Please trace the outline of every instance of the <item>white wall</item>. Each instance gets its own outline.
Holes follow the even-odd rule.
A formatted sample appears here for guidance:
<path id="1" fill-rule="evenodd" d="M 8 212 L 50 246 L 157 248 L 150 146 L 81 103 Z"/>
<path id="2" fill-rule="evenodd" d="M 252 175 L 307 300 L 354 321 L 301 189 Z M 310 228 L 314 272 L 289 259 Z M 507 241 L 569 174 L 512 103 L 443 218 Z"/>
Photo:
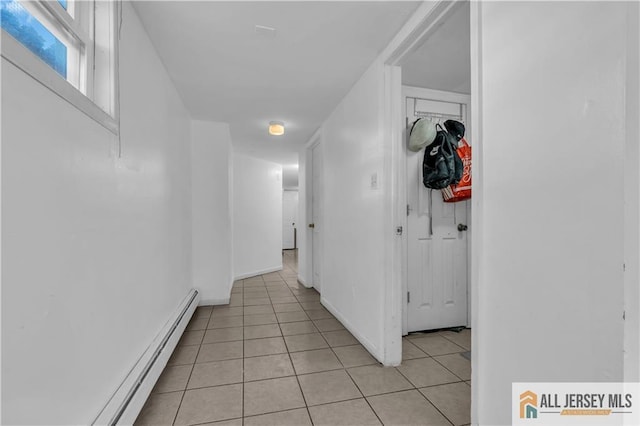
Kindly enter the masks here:
<path id="1" fill-rule="evenodd" d="M 634 2 L 627 15 L 627 22 L 628 30 L 627 35 L 629 55 L 626 60 L 627 66 L 626 72 L 627 76 L 627 110 L 625 158 L 625 219 L 624 223 L 625 233 L 625 293 L 624 297 L 626 317 L 625 324 L 625 381 L 634 382 L 640 381 L 640 292 L 638 284 L 640 280 L 640 166 L 640 149 L 638 140 L 640 133 L 640 4 Z"/>
<path id="2" fill-rule="evenodd" d="M 233 282 L 231 208 L 230 178 L 231 166 L 231 138 L 228 124 L 193 120 L 191 124 L 192 143 L 191 147 L 192 183 L 192 220 L 193 230 L 192 241 L 193 283 L 195 287 L 202 291 L 200 304 L 206 305 L 228 303 Z"/>
<path id="3" fill-rule="evenodd" d="M 390 89 L 385 83 L 384 63 L 389 56 L 434 8 L 436 2 L 424 2 L 357 82 L 299 154 L 300 219 L 311 221 L 311 203 L 309 192 L 312 184 L 310 170 L 311 158 L 308 148 L 320 138 L 323 144 L 323 213 L 324 217 L 322 258 L 322 302 L 378 360 L 386 365 L 397 365 L 401 359 L 401 283 L 394 281 L 393 269 L 398 255 L 400 240 L 395 235 L 395 227 L 399 224 L 393 221 L 396 193 L 392 164 L 393 140 L 384 122 L 389 105 L 385 105 L 385 91 Z M 311 287 L 313 267 L 310 231 L 299 232 L 299 281 Z M 401 80 L 399 75 L 395 75 L 394 80 L 400 89 Z"/>
<path id="4" fill-rule="evenodd" d="M 322 293 L 322 301 L 369 350 L 373 355 L 382 360 L 382 335 L 384 271 L 384 202 L 383 179 L 384 143 L 381 136 L 380 108 L 382 100 L 382 64 L 377 60 L 361 78 L 323 124 L 321 128 L 323 148 L 323 214 Z M 311 159 L 300 154 L 301 163 L 300 170 L 301 188 L 310 186 L 307 163 Z M 311 284 L 310 271 L 306 268 L 299 271 L 307 285 Z M 309 265 L 308 257 L 311 253 L 304 252 L 300 255 L 299 263 Z M 301 218 L 308 214 L 310 204 L 301 202 Z M 377 185 L 372 187 L 372 178 L 375 174 Z M 301 200 L 305 198 L 308 191 L 301 191 Z M 304 247 L 305 237 L 299 247 Z"/>
<path id="5" fill-rule="evenodd" d="M 233 232 L 234 278 L 238 279 L 257 275 L 282 269 L 282 165 L 237 153 L 233 153 Z"/>
<path id="6" fill-rule="evenodd" d="M 322 260 L 322 302 L 379 361 L 387 365 L 398 365 L 401 354 L 401 281 L 394 282 L 393 271 L 398 251 L 400 239 L 396 239 L 393 217 L 396 193 L 393 175 L 391 130 L 384 126 L 386 111 L 391 106 L 385 104 L 385 78 L 384 63 L 389 56 L 434 8 L 436 2 L 425 2 L 418 9 L 325 121 L 319 130 L 299 153 L 300 204 L 299 217 L 311 222 L 310 171 L 311 158 L 308 148 L 320 137 L 323 144 L 323 212 L 324 216 Z M 309 287 L 312 282 L 311 232 L 299 232 L 299 280 Z M 400 89 L 401 80 L 399 75 L 395 75 L 394 80 Z"/>
<path id="7" fill-rule="evenodd" d="M 511 383 L 517 381 L 620 381 L 623 377 L 623 295 L 624 189 L 623 156 L 625 143 L 626 39 L 625 17 L 628 5 L 608 2 L 532 3 L 513 2 L 491 3 L 479 3 L 478 25 L 481 29 L 477 54 L 481 62 L 471 94 L 476 100 L 473 139 L 481 155 L 479 163 L 474 162 L 474 182 L 482 182 L 473 200 L 475 236 L 473 261 L 477 263 L 473 354 L 474 424 L 509 424 L 511 420 Z"/>
<path id="8" fill-rule="evenodd" d="M 188 114 L 130 5 L 125 1 L 121 37 L 121 112 L 122 158 L 117 157 L 118 138 L 3 59 L 2 70 L 2 424 L 90 424 L 191 288 L 191 261 L 190 126 Z"/>

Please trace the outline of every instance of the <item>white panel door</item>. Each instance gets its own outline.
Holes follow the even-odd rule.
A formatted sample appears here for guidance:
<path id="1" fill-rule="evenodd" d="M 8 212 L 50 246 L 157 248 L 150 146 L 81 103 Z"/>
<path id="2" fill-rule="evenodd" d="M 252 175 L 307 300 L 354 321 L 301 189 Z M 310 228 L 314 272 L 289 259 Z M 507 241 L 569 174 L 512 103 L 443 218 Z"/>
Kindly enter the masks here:
<path id="1" fill-rule="evenodd" d="M 452 203 L 444 203 L 440 191 L 427 189 L 422 182 L 422 166 L 424 149 L 416 153 L 407 150 L 407 183 L 408 221 L 407 240 L 408 248 L 407 267 L 408 289 L 407 324 L 409 332 L 467 325 L 467 300 L 468 294 L 467 261 L 467 232 L 458 229 L 458 225 L 467 226 L 467 201 Z M 448 118 L 453 118 L 453 111 L 457 111 L 461 122 L 465 108 L 458 104 L 436 102 L 416 101 L 412 98 L 407 98 L 407 116 L 409 125 L 425 112 L 432 113 L 433 120 L 443 122 Z"/>
<path id="2" fill-rule="evenodd" d="M 292 190 L 285 190 L 283 193 L 283 249 L 296 249 L 295 232 L 297 220 L 298 200 L 298 191 Z"/>
<path id="3" fill-rule="evenodd" d="M 312 223 L 308 225 L 312 228 L 312 247 L 313 251 L 312 258 L 312 286 L 319 292 L 321 292 L 321 230 L 322 224 L 321 209 L 322 187 L 322 152 L 320 144 L 316 144 L 312 150 Z"/>

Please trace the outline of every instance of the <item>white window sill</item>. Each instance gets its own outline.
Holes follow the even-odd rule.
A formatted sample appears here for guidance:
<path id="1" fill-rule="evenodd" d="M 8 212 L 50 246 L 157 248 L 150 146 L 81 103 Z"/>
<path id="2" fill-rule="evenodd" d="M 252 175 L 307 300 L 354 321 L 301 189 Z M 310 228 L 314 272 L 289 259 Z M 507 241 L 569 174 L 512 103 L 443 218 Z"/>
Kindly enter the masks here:
<path id="1" fill-rule="evenodd" d="M 67 101 L 83 113 L 113 133 L 117 135 L 119 131 L 119 125 L 116 119 L 105 112 L 86 96 L 58 74 L 44 62 L 2 29 L 1 48 L 1 56 L 14 65 L 59 96 Z"/>

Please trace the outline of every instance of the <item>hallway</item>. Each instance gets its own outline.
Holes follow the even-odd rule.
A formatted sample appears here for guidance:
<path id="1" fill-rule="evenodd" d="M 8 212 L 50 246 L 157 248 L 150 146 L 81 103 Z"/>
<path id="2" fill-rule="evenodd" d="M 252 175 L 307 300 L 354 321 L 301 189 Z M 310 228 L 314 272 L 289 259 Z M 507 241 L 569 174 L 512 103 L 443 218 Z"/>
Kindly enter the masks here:
<path id="1" fill-rule="evenodd" d="M 471 330 L 411 335 L 403 339 L 403 364 L 396 368 L 382 368 L 346 329 L 320 303 L 320 295 L 313 289 L 307 289 L 297 283 L 295 251 L 285 251 L 282 271 L 238 281 L 234 285 L 229 305 L 198 308 L 135 424 L 140 425 L 191 425 L 202 424 L 235 425 L 432 425 L 462 425 L 470 423 L 470 362 L 460 354 L 470 349 Z"/>

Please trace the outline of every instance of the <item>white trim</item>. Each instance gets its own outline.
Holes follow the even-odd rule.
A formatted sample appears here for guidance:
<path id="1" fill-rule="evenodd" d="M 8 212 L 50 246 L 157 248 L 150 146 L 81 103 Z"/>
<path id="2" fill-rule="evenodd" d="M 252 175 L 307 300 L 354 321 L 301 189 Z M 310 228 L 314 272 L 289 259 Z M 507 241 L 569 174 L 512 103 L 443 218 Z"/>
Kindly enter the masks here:
<path id="1" fill-rule="evenodd" d="M 94 3 L 94 13 L 96 18 L 93 23 L 95 36 L 94 43 L 90 44 L 87 54 L 93 55 L 92 61 L 95 71 L 86 73 L 88 87 L 87 96 L 119 124 L 119 111 L 120 95 L 119 86 L 120 82 L 119 75 L 119 47 L 118 26 L 121 3 L 115 2 L 105 2 L 99 1 Z M 101 46 L 110 46 L 107 50 Z"/>
<path id="2" fill-rule="evenodd" d="M 303 228 L 305 230 L 304 243 L 300 245 L 299 250 L 305 250 L 304 256 L 299 256 L 299 260 L 301 257 L 305 260 L 304 270 L 306 273 L 306 277 L 299 276 L 298 280 L 307 288 L 314 288 L 313 241 L 313 230 L 307 226 L 313 222 L 313 149 L 322 144 L 322 128 L 319 128 L 312 136 L 305 145 L 305 177 L 304 208 L 305 206 L 304 216 L 305 220 Z M 320 242 L 322 245 L 322 237 Z"/>
<path id="3" fill-rule="evenodd" d="M 226 298 L 219 299 L 221 298 L 211 299 L 201 299 L 198 306 L 202 306 L 221 305 L 228 305 L 230 302 L 230 297 Z"/>
<path id="4" fill-rule="evenodd" d="M 425 39 L 439 28 L 439 23 L 454 13 L 456 9 L 462 5 L 466 1 L 446 1 L 440 0 L 438 1 L 424 2 L 414 13 L 402 29 L 396 35 L 382 53 L 380 57 L 382 58 L 385 65 L 399 65 L 402 58 L 414 52 L 419 49 Z"/>
<path id="5" fill-rule="evenodd" d="M 637 2 L 631 2 L 627 4 L 628 10 L 627 16 L 627 55 L 626 68 L 627 78 L 626 87 L 627 91 L 626 100 L 626 137 L 624 161 L 624 266 L 624 309 L 625 313 L 624 330 L 624 382 L 640 382 L 640 292 L 637 287 L 640 280 L 640 228 L 639 224 L 640 208 L 640 150 L 638 146 L 638 136 L 640 132 L 640 124 L 639 120 L 640 112 L 640 44 L 639 40 L 640 6 Z"/>
<path id="6" fill-rule="evenodd" d="M 95 23 L 91 18 L 92 12 L 89 7 L 93 2 L 74 4 L 76 8 L 75 19 L 71 19 L 59 5 L 36 2 L 25 2 L 23 4 L 35 17 L 40 16 L 39 22 L 67 45 L 73 40 L 73 48 L 68 48 L 68 54 L 75 65 L 67 68 L 68 80 L 64 78 L 36 55 L 4 30 L 1 31 L 1 56 L 44 86 L 117 136 L 119 132 L 118 111 L 119 104 L 118 51 L 118 41 L 116 35 L 118 7 L 117 2 L 108 2 L 97 18 L 101 22 Z M 102 52 L 98 57 L 101 63 L 93 64 L 94 41 L 89 38 L 88 31 L 97 24 L 101 28 L 95 35 L 100 38 L 101 45 L 110 45 L 108 52 Z M 104 85 L 96 90 L 94 84 L 99 80 Z M 60 19 L 59 14 L 65 18 Z"/>
<path id="7" fill-rule="evenodd" d="M 252 272 L 242 274 L 238 275 L 234 278 L 234 281 L 253 277 L 260 275 L 283 270 L 283 266 L 281 265 L 279 266 L 278 266 Z"/>
<path id="8" fill-rule="evenodd" d="M 67 73 L 66 77 L 67 81 L 83 93 L 87 93 L 86 79 L 84 77 L 88 70 L 93 70 L 92 59 L 92 55 L 88 54 L 91 50 L 92 43 L 86 30 L 80 26 L 79 21 L 74 20 L 70 16 L 60 5 L 57 1 L 53 2 L 45 1 L 23 1 L 19 4 L 29 13 L 48 31 L 61 43 L 67 47 Z M 89 22 L 84 23 L 88 27 Z"/>
<path id="9" fill-rule="evenodd" d="M 299 192 L 298 219 L 298 223 L 303 225 L 299 227 L 298 238 L 298 281 L 302 283 L 306 288 L 311 288 L 312 276 L 312 250 L 311 241 L 308 234 L 308 228 L 311 200 L 309 196 L 310 192 L 311 176 L 310 178 L 311 157 L 309 149 L 321 136 L 322 129 L 320 126 L 314 133 L 299 152 L 299 184 L 298 188 Z"/>
<path id="10" fill-rule="evenodd" d="M 297 277 L 297 282 L 301 284 L 305 287 L 308 288 L 312 288 L 312 286 L 307 284 L 307 282 L 300 276 Z"/>
<path id="11" fill-rule="evenodd" d="M 385 152 L 383 166 L 383 176 L 389 176 L 383 181 L 386 200 L 384 211 L 384 228 L 385 274 L 384 280 L 388 285 L 384 286 L 382 299 L 383 325 L 381 362 L 386 366 L 398 366 L 402 360 L 402 325 L 403 303 L 404 299 L 401 286 L 402 269 L 402 243 L 405 235 L 398 236 L 396 230 L 398 226 L 403 226 L 402 221 L 407 219 L 397 211 L 402 211 L 400 201 L 404 196 L 404 192 L 399 185 L 401 181 L 398 165 L 402 158 L 402 144 L 401 140 L 402 130 L 400 96 L 397 92 L 401 84 L 401 69 L 397 66 L 383 66 L 384 87 L 381 96 L 385 100 L 380 118 L 380 122 L 389 124 L 383 127 L 383 140 L 389 141 Z"/>
<path id="12" fill-rule="evenodd" d="M 469 105 L 472 97 L 468 94 L 464 94 L 439 90 L 410 86 L 402 85 L 403 91 L 408 97 L 414 97 L 422 99 L 440 100 L 441 101 Z"/>
<path id="13" fill-rule="evenodd" d="M 473 125 L 471 131 L 471 139 L 474 144 L 472 174 L 473 195 L 471 199 L 472 209 L 471 224 L 474 231 L 470 260 L 471 278 L 470 294 L 471 302 L 471 326 L 473 330 L 472 342 L 471 373 L 471 424 L 478 424 L 479 400 L 482 380 L 480 368 L 480 360 L 479 341 L 483 340 L 482 324 L 478 321 L 480 304 L 479 291 L 482 285 L 481 280 L 482 276 L 483 254 L 479 249 L 483 240 L 483 182 L 482 175 L 483 171 L 482 104 L 482 24 L 481 13 L 482 4 L 478 2 L 470 2 L 470 36 L 471 44 L 470 48 L 471 58 L 471 102 L 470 121 Z"/>
<path id="14" fill-rule="evenodd" d="M 100 413 L 92 423 L 94 425 L 131 424 L 135 421 L 171 355 L 190 320 L 198 304 L 200 296 L 196 290 L 191 290 L 174 312 L 161 330 L 155 337 L 136 363 Z M 145 370 L 150 361 L 152 364 L 145 376 Z M 133 391 L 133 397 L 127 402 L 127 396 Z M 158 357 L 153 361 L 153 356 L 160 349 Z M 122 408 L 125 409 L 117 420 L 117 418 Z M 162 348 L 162 342 L 167 338 L 168 339 Z"/>
<path id="15" fill-rule="evenodd" d="M 116 135 L 118 134 L 118 124 L 114 119 L 101 109 L 82 93 L 62 77 L 44 62 L 2 29 L 2 51 L 1 56 L 13 65 L 20 69 L 54 93 L 67 101 L 79 110 Z"/>
<path id="16" fill-rule="evenodd" d="M 58 1 L 44 1 L 42 2 L 30 1 L 21 4 L 27 8 L 31 6 L 42 10 L 46 10 L 56 22 L 49 22 L 53 25 L 60 26 L 66 31 L 83 43 L 89 43 L 90 39 L 87 22 L 80 17 L 80 19 L 73 17 L 62 7 Z M 45 22 L 40 22 L 49 29 L 47 25 L 48 20 Z"/>
<path id="17" fill-rule="evenodd" d="M 383 354 L 380 354 L 380 349 L 369 340 L 360 333 L 357 328 L 352 325 L 339 311 L 328 302 L 325 298 L 321 297 L 320 301 L 323 306 L 339 321 L 340 321 L 345 328 L 365 347 L 370 354 L 380 362 L 383 357 Z"/>
<path id="18" fill-rule="evenodd" d="M 317 129 L 305 145 L 305 148 L 309 149 L 316 145 L 318 142 L 319 144 L 320 139 L 322 136 L 322 127 L 318 128 L 320 129 Z"/>

